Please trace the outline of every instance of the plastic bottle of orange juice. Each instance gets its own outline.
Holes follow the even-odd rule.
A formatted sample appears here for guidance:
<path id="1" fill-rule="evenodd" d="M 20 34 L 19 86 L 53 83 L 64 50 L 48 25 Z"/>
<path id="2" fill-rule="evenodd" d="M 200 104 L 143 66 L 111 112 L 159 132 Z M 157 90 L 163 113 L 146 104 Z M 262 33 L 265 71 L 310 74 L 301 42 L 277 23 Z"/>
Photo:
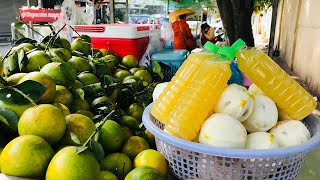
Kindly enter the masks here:
<path id="1" fill-rule="evenodd" d="M 207 60 L 203 63 L 191 82 L 183 93 L 174 107 L 171 113 L 165 126 L 165 130 L 174 136 L 188 140 L 191 140 L 195 138 L 205 120 L 207 119 L 210 113 L 217 102 L 220 95 L 227 85 L 227 83 L 231 76 L 230 64 L 235 56 L 235 52 L 245 45 L 245 44 L 241 42 L 234 45 L 239 47 L 238 48 L 232 49 L 225 46 L 220 48 L 216 56 L 212 58 Z"/>
<path id="2" fill-rule="evenodd" d="M 165 124 L 171 112 L 178 100 L 180 96 L 185 90 L 198 70 L 199 70 L 201 64 L 207 59 L 212 58 L 217 51 L 218 51 L 218 47 L 214 44 L 210 42 L 208 42 L 204 45 L 205 51 L 197 53 L 191 53 L 182 65 L 178 70 L 175 75 L 168 84 L 167 86 L 154 103 L 151 109 L 151 114 L 158 120 L 162 123 Z"/>
<path id="3" fill-rule="evenodd" d="M 238 60 L 239 69 L 255 84 L 260 87 L 262 91 L 274 101 L 280 109 L 282 111 L 292 118 L 296 120 L 301 120 L 311 113 L 316 107 L 316 102 L 312 96 L 302 87 L 293 79 L 277 64 L 269 57 L 264 53 L 258 50 L 252 49 L 246 49 L 238 52 L 236 56 Z"/>

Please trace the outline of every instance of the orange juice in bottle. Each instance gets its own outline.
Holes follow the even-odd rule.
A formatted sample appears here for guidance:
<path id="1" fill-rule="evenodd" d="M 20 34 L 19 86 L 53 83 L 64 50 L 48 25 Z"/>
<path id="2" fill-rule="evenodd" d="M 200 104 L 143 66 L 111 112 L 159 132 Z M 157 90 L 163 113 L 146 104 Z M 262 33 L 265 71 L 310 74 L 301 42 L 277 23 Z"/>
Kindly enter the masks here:
<path id="1" fill-rule="evenodd" d="M 173 109 L 165 126 L 165 130 L 169 133 L 177 137 L 182 138 L 187 140 L 191 140 L 195 138 L 205 120 L 209 117 L 210 112 L 217 102 L 220 95 L 227 85 L 227 83 L 231 76 L 230 64 L 234 57 L 237 50 L 232 49 L 224 46 L 220 48 L 216 56 L 212 58 L 207 60 L 203 63 L 191 82 L 186 89 L 182 94 Z M 239 50 L 240 48 L 243 46 L 239 46 Z"/>
<path id="2" fill-rule="evenodd" d="M 292 78 L 277 64 L 269 57 L 264 53 L 258 50 L 252 49 L 248 49 L 237 52 L 237 56 L 239 69 L 246 74 L 251 81 L 255 84 L 268 96 L 277 104 L 278 108 L 292 118 L 296 120 L 301 120 L 310 114 L 314 110 L 316 106 L 316 102 L 312 96 Z"/>
<path id="3" fill-rule="evenodd" d="M 155 101 L 151 109 L 151 114 L 158 120 L 162 123 L 165 124 L 171 112 L 178 100 L 180 96 L 185 90 L 191 81 L 194 76 L 198 71 L 202 63 L 207 59 L 212 58 L 217 51 L 218 51 L 218 47 L 214 44 L 208 41 L 204 46 L 206 50 L 205 52 L 194 53 L 190 54 L 186 60 L 178 70 L 175 75 L 168 84 L 157 100 Z"/>

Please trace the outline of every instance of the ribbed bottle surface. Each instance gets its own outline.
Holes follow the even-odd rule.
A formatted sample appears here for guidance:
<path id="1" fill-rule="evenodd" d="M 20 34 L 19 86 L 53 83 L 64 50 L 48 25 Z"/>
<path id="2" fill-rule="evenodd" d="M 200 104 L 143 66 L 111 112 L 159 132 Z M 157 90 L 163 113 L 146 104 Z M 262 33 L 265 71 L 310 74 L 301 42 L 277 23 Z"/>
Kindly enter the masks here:
<path id="1" fill-rule="evenodd" d="M 208 117 L 212 108 L 216 104 L 219 97 L 226 86 L 228 81 L 231 76 L 230 66 L 228 62 L 224 61 L 207 60 L 202 64 L 200 69 L 186 89 L 182 94 L 172 111 L 165 126 L 165 130 L 173 135 L 187 140 L 191 140 L 195 138 L 201 127 L 204 122 Z"/>
<path id="2" fill-rule="evenodd" d="M 169 115 L 178 101 L 178 100 L 181 95 L 186 89 L 195 75 L 198 71 L 202 63 L 207 59 L 214 57 L 214 54 L 205 52 L 195 53 L 190 54 L 186 61 L 182 65 L 178 70 L 175 75 L 168 84 L 157 100 L 155 101 L 151 109 L 151 113 L 156 119 L 165 124 L 168 119 Z"/>
<path id="3" fill-rule="evenodd" d="M 283 69 L 264 53 L 260 51 L 256 50 L 246 50 L 240 51 L 237 55 L 239 69 L 246 74 L 252 82 L 262 89 L 262 91 L 274 101 L 280 109 L 293 119 L 297 120 L 301 120 L 310 114 L 314 110 L 316 106 L 316 102 L 312 96 L 308 92 L 286 73 Z"/>

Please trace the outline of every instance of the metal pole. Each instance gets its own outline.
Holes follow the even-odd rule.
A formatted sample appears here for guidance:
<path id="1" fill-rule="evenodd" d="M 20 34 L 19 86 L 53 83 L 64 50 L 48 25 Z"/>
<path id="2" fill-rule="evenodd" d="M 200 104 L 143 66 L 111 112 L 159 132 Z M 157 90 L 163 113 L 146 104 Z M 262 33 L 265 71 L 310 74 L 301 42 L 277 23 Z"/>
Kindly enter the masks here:
<path id="1" fill-rule="evenodd" d="M 167 2 L 166 14 L 169 14 L 169 0 Z"/>
<path id="2" fill-rule="evenodd" d="M 38 0 L 38 7 L 41 8 L 42 8 L 42 0 Z"/>
<path id="3" fill-rule="evenodd" d="M 126 0 L 126 15 L 125 22 L 128 23 L 129 23 L 129 11 L 128 2 L 129 4 L 128 0 Z"/>
<path id="4" fill-rule="evenodd" d="M 115 11 L 114 0 L 110 0 L 110 5 L 109 3 L 110 7 L 110 21 L 111 25 L 113 23 L 115 23 L 115 15 L 114 17 Z"/>
<path id="5" fill-rule="evenodd" d="M 32 30 L 33 29 L 28 28 L 27 29 L 28 35 L 32 40 L 34 38 L 34 34 Z M 29 9 L 31 7 L 30 2 L 30 0 L 27 0 L 27 5 Z M 29 25 L 30 27 L 33 28 L 33 24 L 30 20 Z"/>

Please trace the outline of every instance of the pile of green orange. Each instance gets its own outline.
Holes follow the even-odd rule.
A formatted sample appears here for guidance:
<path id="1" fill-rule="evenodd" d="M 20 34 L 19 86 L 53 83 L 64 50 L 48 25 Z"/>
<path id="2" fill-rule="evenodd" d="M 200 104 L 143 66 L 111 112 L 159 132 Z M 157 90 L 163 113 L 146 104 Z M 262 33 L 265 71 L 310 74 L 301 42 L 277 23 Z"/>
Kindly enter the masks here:
<path id="1" fill-rule="evenodd" d="M 164 179 L 167 173 L 167 161 L 159 152 L 151 149 L 155 147 L 153 135 L 142 126 L 142 114 L 144 109 L 152 100 L 152 92 L 156 84 L 154 80 L 155 75 L 149 67 L 139 66 L 137 58 L 131 55 L 120 58 L 104 49 L 99 50 L 90 48 L 90 38 L 85 37 L 75 40 L 71 44 L 63 38 L 53 36 L 39 43 L 26 39 L 20 40 L 1 61 L 0 96 L 0 170 L 3 174 L 20 177 L 40 179 L 66 179 L 70 180 L 93 179 L 109 180 L 116 179 Z"/>

